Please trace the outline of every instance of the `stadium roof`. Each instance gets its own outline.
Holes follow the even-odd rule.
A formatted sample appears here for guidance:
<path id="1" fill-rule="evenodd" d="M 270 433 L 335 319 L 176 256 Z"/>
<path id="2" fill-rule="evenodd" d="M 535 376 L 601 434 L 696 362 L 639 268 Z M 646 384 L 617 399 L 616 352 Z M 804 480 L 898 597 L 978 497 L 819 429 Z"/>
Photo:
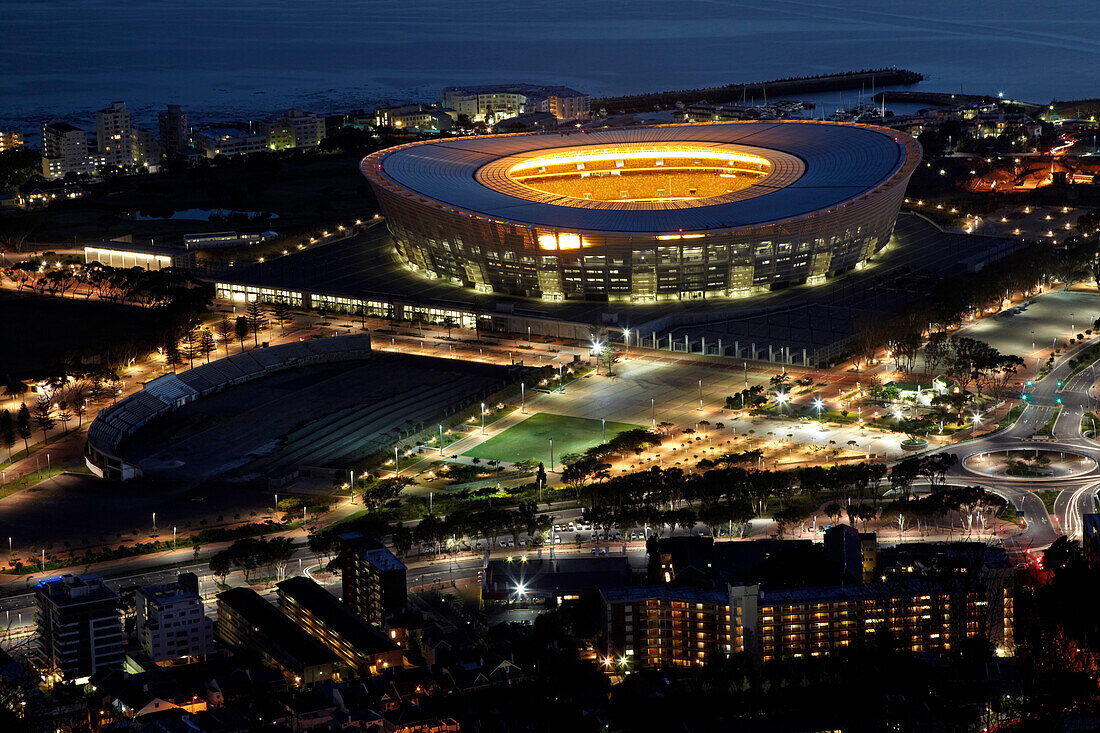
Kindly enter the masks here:
<path id="1" fill-rule="evenodd" d="M 397 147 L 368 157 L 363 164 L 365 174 L 375 182 L 380 178 L 411 196 L 437 202 L 442 209 L 453 209 L 494 220 L 559 230 L 590 232 L 653 233 L 742 228 L 804 216 L 857 199 L 903 172 L 907 175 L 919 160 L 919 146 L 912 138 L 890 129 L 850 124 L 806 121 L 760 121 L 674 125 L 565 134 L 557 133 L 452 138 Z M 773 173 L 744 190 L 737 200 L 675 208 L 613 208 L 599 201 L 554 204 L 529 200 L 486 185 L 483 169 L 507 156 L 512 162 L 578 147 L 631 145 L 673 145 L 689 143 L 731 147 L 772 159 Z M 502 177 L 492 176 L 493 186 Z"/>

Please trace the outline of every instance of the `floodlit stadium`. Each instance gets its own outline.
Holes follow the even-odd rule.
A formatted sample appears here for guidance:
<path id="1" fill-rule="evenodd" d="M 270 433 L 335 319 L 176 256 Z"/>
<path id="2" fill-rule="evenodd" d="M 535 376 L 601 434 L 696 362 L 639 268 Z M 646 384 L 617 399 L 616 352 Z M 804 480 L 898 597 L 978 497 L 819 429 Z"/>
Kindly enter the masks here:
<path id="1" fill-rule="evenodd" d="M 742 295 L 792 284 L 814 282 L 860 266 L 889 240 L 909 179 L 920 158 L 920 147 L 911 137 L 890 129 L 850 124 L 797 121 L 673 125 L 582 133 L 509 135 L 453 138 L 394 147 L 366 157 L 361 165 L 377 196 L 401 259 L 425 275 L 487 291 L 554 299 L 588 297 L 642 301 Z"/>

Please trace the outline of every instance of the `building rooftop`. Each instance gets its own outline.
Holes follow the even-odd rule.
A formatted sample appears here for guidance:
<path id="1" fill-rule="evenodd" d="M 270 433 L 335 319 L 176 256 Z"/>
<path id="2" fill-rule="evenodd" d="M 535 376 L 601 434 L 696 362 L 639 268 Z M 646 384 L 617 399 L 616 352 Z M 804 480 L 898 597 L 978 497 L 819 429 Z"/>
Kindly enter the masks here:
<path id="1" fill-rule="evenodd" d="M 919 161 L 920 145 L 903 133 L 890 129 L 851 124 L 804 121 L 756 121 L 671 125 L 595 131 L 589 134 L 524 134 L 457 138 L 405 145 L 379 152 L 363 160 L 363 172 L 374 185 L 392 189 L 410 198 L 430 199 L 442 208 L 496 221 L 588 233 L 622 232 L 643 234 L 732 230 L 801 217 L 853 202 L 900 175 L 908 175 Z M 535 196 L 507 177 L 509 171 L 524 160 L 622 150 L 681 150 L 687 145 L 692 150 L 723 151 L 769 161 L 768 175 L 746 187 L 705 204 L 675 200 L 643 203 L 587 200 L 563 196 Z"/>
<path id="2" fill-rule="evenodd" d="M 383 572 L 407 569 L 403 562 L 379 540 L 365 537 L 357 532 L 350 532 L 339 535 L 340 540 L 348 545 L 351 550 L 366 562 Z"/>
<path id="3" fill-rule="evenodd" d="M 234 128 L 212 128 L 204 130 L 196 131 L 196 134 L 223 140 L 238 138 L 248 138 L 262 136 L 260 133 L 255 133 Z"/>
<path id="4" fill-rule="evenodd" d="M 73 132 L 79 132 L 83 130 L 67 122 L 58 120 L 47 123 L 45 127 L 47 127 L 58 132 L 64 133 Z"/>
<path id="5" fill-rule="evenodd" d="M 232 608 L 265 636 L 278 644 L 281 648 L 294 657 L 297 662 L 305 666 L 328 664 L 336 664 L 338 660 L 334 653 L 303 630 L 288 617 L 250 588 L 242 587 L 235 587 L 217 594 L 218 602 Z"/>
<path id="6" fill-rule="evenodd" d="M 293 577 L 277 583 L 279 594 L 291 600 L 314 615 L 326 629 L 340 637 L 356 649 L 366 655 L 393 651 L 399 647 L 388 636 L 367 622 L 341 603 L 338 599 L 315 582 L 305 577 Z"/>
<path id="7" fill-rule="evenodd" d="M 625 585 L 630 579 L 630 566 L 627 556 L 610 556 L 572 558 L 534 559 L 490 560 L 484 574 L 485 587 L 488 593 L 498 595 L 511 595 L 521 588 L 524 594 L 539 595 L 562 593 L 575 593 Z"/>
<path id="8" fill-rule="evenodd" d="M 492 84 L 461 86 L 452 86 L 444 88 L 443 93 L 465 93 L 469 94 L 502 93 L 512 93 L 545 97 L 554 96 L 573 97 L 588 96 L 584 93 L 562 85 L 539 85 L 523 83 L 512 83 L 510 84 Z"/>
<path id="9" fill-rule="evenodd" d="M 201 596 L 181 587 L 178 582 L 139 588 L 136 592 L 144 597 L 151 605 L 162 606 L 177 602 L 198 600 Z"/>
<path id="10" fill-rule="evenodd" d="M 605 600 L 610 603 L 637 602 L 652 600 L 660 600 L 674 602 L 703 603 L 721 604 L 729 602 L 729 595 L 726 589 L 705 589 L 686 587 L 654 586 L 636 586 L 605 589 L 601 592 Z"/>
<path id="11" fill-rule="evenodd" d="M 118 599 L 118 595 L 115 591 L 104 584 L 102 578 L 97 575 L 89 575 L 77 576 L 67 574 L 45 579 L 34 585 L 37 593 L 49 599 L 54 605 L 62 606 Z"/>
<path id="12" fill-rule="evenodd" d="M 181 248 L 161 246 L 143 243 L 112 241 L 101 241 L 85 244 L 85 252 L 89 249 L 109 250 L 115 252 L 126 252 L 174 257 L 189 256 L 188 250 Z"/>

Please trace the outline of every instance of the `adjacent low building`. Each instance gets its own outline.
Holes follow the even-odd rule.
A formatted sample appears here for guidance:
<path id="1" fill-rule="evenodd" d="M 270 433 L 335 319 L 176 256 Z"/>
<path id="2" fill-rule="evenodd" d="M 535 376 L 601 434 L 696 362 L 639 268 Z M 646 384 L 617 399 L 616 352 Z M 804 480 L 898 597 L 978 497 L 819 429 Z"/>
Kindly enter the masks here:
<path id="1" fill-rule="evenodd" d="M 556 605 L 568 601 L 578 600 L 583 593 L 596 593 L 601 589 L 627 585 L 630 581 L 630 569 L 628 557 L 621 555 L 595 557 L 531 558 L 524 556 L 514 558 L 489 560 L 482 573 L 482 598 L 487 603 L 498 602 L 535 601 Z"/>
<path id="2" fill-rule="evenodd" d="M 99 671 L 120 666 L 124 659 L 124 638 L 119 609 L 119 595 L 97 575 L 76 576 L 68 574 L 39 581 L 35 589 L 38 660 L 44 673 L 68 681 L 82 680 Z"/>
<path id="3" fill-rule="evenodd" d="M 255 133 L 233 128 L 214 128 L 206 130 L 194 132 L 192 137 L 195 148 L 204 156 L 211 159 L 221 155 L 232 157 L 237 155 L 254 153 L 268 149 L 267 136 L 262 133 Z"/>
<path id="4" fill-rule="evenodd" d="M 442 131 L 448 131 L 452 128 L 454 120 L 452 116 L 458 114 L 440 108 L 422 105 L 403 105 L 379 108 L 375 110 L 374 123 L 376 127 L 390 127 L 398 131 L 409 130 L 415 130 L 435 132 Z"/>
<path id="5" fill-rule="evenodd" d="M 266 138 L 266 146 L 273 150 L 317 148 L 326 135 L 325 118 L 293 107 L 278 115 L 273 119 L 259 125 L 260 131 Z"/>
<path id="6" fill-rule="evenodd" d="M 280 608 L 291 620 L 337 655 L 344 664 L 362 674 L 381 674 L 384 670 L 403 666 L 402 650 L 391 637 L 359 616 L 314 581 L 304 577 L 295 577 L 277 583 Z"/>
<path id="7" fill-rule="evenodd" d="M 86 245 L 84 249 L 86 263 L 96 262 L 115 268 L 130 268 L 137 267 L 148 270 L 159 270 L 171 267 L 185 269 L 194 269 L 196 262 L 196 255 L 194 251 L 183 249 L 128 242 L 107 241 Z"/>
<path id="8" fill-rule="evenodd" d="M 236 587 L 218 594 L 218 619 L 216 634 L 218 640 L 232 649 L 252 651 L 266 662 L 282 669 L 295 683 L 308 685 L 331 680 L 339 660 L 333 652 L 250 588 Z"/>

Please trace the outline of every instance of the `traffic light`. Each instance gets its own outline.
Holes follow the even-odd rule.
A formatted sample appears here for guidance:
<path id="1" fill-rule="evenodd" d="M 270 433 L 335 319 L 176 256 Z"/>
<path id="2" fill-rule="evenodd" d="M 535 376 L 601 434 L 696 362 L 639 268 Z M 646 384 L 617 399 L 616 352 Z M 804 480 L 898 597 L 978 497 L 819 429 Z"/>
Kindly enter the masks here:
<path id="1" fill-rule="evenodd" d="M 1026 393 L 1021 396 L 1021 397 L 1023 401 L 1030 401 L 1030 395 Z"/>
<path id="2" fill-rule="evenodd" d="M 1056 401 L 1056 404 L 1062 404 L 1062 399 L 1061 397 L 1057 397 L 1055 401 Z"/>
<path id="3" fill-rule="evenodd" d="M 1027 380 L 1026 385 L 1027 386 L 1029 387 L 1032 386 L 1032 380 Z"/>
<path id="4" fill-rule="evenodd" d="M 1057 387 L 1059 390 L 1062 389 L 1063 385 L 1063 381 L 1062 380 L 1058 380 L 1057 383 Z"/>

